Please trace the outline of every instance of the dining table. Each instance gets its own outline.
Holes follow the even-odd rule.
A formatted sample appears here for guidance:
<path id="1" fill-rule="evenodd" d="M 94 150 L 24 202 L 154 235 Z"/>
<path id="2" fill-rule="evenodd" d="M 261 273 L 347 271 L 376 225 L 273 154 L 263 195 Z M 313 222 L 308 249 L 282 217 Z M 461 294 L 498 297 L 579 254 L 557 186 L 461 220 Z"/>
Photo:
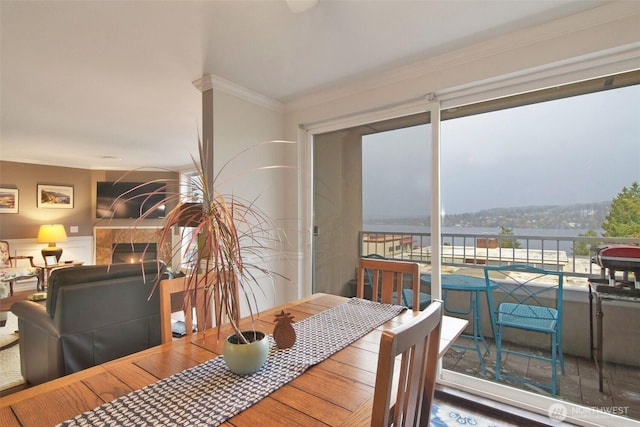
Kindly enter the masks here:
<path id="1" fill-rule="evenodd" d="M 225 337 L 232 334 L 230 324 L 213 328 L 132 354 L 41 384 L 27 388 L 0 398 L 0 426 L 51 426 L 87 417 L 119 402 L 118 412 L 123 409 L 135 411 L 137 399 L 162 384 L 166 388 L 184 381 L 184 376 L 203 368 L 209 369 L 209 364 L 221 358 Z M 346 426 L 369 425 L 371 414 L 381 333 L 409 321 L 419 312 L 403 309 L 370 330 L 363 330 L 353 341 L 309 366 L 300 369 L 295 377 L 275 386 L 255 402 L 219 423 L 223 426 L 313 425 Z M 240 327 L 255 329 L 271 334 L 275 325 L 276 315 L 284 311 L 294 317 L 294 325 L 311 321 L 326 313 L 335 311 L 358 299 L 318 293 L 274 307 L 240 320 Z M 442 323 L 439 352 L 441 357 L 468 325 L 467 320 L 444 315 Z M 298 336 L 295 345 L 286 351 L 298 352 L 305 346 L 304 339 L 319 341 L 319 348 L 325 347 L 324 338 L 330 328 L 342 329 L 340 325 L 307 323 L 313 331 L 312 335 Z M 197 396 L 198 388 L 187 383 L 184 394 L 195 394 L 191 398 L 195 405 L 204 405 L 216 400 L 207 395 Z M 343 334 L 349 335 L 351 328 L 358 329 L 351 324 L 344 328 Z M 84 418 L 75 425 L 92 425 Z M 171 406 L 171 401 L 161 404 L 165 411 Z M 162 424 L 151 417 L 148 422 Z M 205 413 L 214 409 L 198 408 Z M 193 424 L 212 425 L 208 422 Z M 254 376 L 259 379 L 260 370 Z"/>

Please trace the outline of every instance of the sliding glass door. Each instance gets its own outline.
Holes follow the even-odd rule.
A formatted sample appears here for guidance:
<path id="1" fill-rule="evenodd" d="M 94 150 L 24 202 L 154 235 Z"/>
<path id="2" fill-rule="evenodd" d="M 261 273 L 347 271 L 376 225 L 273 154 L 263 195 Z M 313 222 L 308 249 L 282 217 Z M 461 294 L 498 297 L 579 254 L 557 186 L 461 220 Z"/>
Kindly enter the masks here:
<path id="1" fill-rule="evenodd" d="M 359 255 L 359 235 L 365 226 L 381 217 L 388 218 L 412 216 L 428 222 L 430 217 L 431 175 L 431 131 L 428 114 L 424 112 L 313 135 L 313 291 L 344 295 L 355 295 L 356 266 Z"/>
<path id="2" fill-rule="evenodd" d="M 590 259 L 583 249 L 595 245 L 604 232 L 600 208 L 640 181 L 640 126 L 637 120 L 640 102 L 640 72 L 636 71 L 458 106 L 451 100 L 442 101 L 444 109 L 434 100 L 412 105 L 405 114 L 398 114 L 396 109 L 353 119 L 347 127 L 329 124 L 310 129 L 313 177 L 311 207 L 313 291 L 353 296 L 357 259 L 362 253 L 362 232 L 384 232 L 394 235 L 429 234 L 428 240 L 412 239 L 411 249 L 429 245 L 429 259 L 422 260 L 433 276 L 431 294 L 439 298 L 441 273 L 480 270 L 485 261 L 474 257 L 481 242 L 486 245 L 495 237 L 511 250 L 542 251 L 551 239 L 570 241 L 569 246 L 555 242 L 552 252 L 565 255 L 554 260 L 566 275 L 565 307 L 570 307 L 565 322 L 565 353 L 584 360 L 586 369 L 569 372 L 567 380 L 587 384 L 598 379 L 589 359 L 587 287 Z M 640 419 L 627 395 L 632 396 L 636 387 L 638 351 L 622 351 L 609 354 L 610 361 L 625 367 L 620 376 L 610 376 L 609 394 L 561 389 L 559 397 L 571 419 L 583 421 L 605 416 L 602 408 L 611 407 L 630 418 Z M 478 395 L 517 404 L 547 415 L 559 401 L 546 393 L 494 381 L 492 353 L 483 355 L 488 372 L 446 360 L 440 383 Z M 637 331 L 619 330 L 608 333 L 614 343 L 634 342 L 640 339 Z M 382 249 L 387 257 L 416 260 L 402 245 Z M 456 247 L 470 247 L 470 253 L 459 259 L 443 259 L 445 250 L 453 253 Z M 492 339 L 486 309 L 481 316 L 486 337 Z M 638 310 L 624 311 L 623 317 L 638 322 Z M 455 240 L 458 234 L 472 234 L 472 240 Z M 609 317 L 612 326 L 626 322 Z M 537 244 L 530 235 L 540 234 Z M 459 354 L 454 357 L 460 359 L 469 355 Z M 467 352 L 477 359 L 477 352 Z"/>

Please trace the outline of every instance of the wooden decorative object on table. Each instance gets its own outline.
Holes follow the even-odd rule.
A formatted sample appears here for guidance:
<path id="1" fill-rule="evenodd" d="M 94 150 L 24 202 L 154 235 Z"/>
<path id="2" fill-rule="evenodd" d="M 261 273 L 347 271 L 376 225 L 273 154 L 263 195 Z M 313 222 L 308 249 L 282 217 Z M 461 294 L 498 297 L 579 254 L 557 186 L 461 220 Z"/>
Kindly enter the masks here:
<path id="1" fill-rule="evenodd" d="M 285 313 L 283 309 L 280 313 L 275 316 L 276 324 L 274 328 L 273 335 L 274 340 L 279 348 L 282 349 L 292 347 L 296 340 L 296 334 L 292 325 L 293 321 L 293 316 L 289 313 Z"/>

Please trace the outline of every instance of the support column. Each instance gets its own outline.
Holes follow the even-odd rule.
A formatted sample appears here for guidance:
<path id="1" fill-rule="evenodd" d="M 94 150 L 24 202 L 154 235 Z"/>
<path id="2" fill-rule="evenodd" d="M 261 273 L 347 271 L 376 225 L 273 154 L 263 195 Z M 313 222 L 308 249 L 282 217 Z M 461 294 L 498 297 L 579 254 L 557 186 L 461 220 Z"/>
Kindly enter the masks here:
<path id="1" fill-rule="evenodd" d="M 214 99 L 213 94 L 213 75 L 209 74 L 193 82 L 194 86 L 202 92 L 202 141 L 204 150 L 205 162 L 203 172 L 207 178 L 208 187 L 208 191 L 213 195 L 214 160 L 214 112 L 213 103 Z"/>

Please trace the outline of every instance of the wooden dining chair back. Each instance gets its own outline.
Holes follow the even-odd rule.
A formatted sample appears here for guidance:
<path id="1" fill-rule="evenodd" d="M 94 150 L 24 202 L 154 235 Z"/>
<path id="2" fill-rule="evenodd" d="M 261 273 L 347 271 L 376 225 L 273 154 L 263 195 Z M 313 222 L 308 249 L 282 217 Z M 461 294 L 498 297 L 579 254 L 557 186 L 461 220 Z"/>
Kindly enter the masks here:
<path id="1" fill-rule="evenodd" d="M 159 285 L 161 313 L 161 334 L 163 343 L 170 342 L 173 338 L 173 329 L 172 314 L 180 311 L 184 311 L 184 335 L 188 336 L 193 334 L 194 330 L 203 330 L 212 327 L 211 304 L 206 301 L 207 295 L 205 281 L 199 281 L 195 286 L 191 285 L 189 290 L 186 289 L 187 285 L 187 277 L 180 277 L 178 278 L 161 280 Z M 195 323 L 192 315 L 195 311 Z M 189 296 L 185 298 L 185 292 Z"/>
<path id="2" fill-rule="evenodd" d="M 443 312 L 441 300 L 434 300 L 425 310 L 421 312 L 410 322 L 383 332 L 381 338 L 375 386 L 371 427 L 428 426 L 436 381 L 440 336 Z M 399 355 L 399 370 L 395 365 Z"/>
<path id="3" fill-rule="evenodd" d="M 365 298 L 365 286 L 371 286 L 371 300 L 384 303 L 403 305 L 403 293 L 405 278 L 409 277 L 411 284 L 411 294 L 412 300 L 410 305 L 413 310 L 420 310 L 420 276 L 418 263 L 382 259 L 368 258 L 359 258 L 356 295 L 359 298 Z"/>

